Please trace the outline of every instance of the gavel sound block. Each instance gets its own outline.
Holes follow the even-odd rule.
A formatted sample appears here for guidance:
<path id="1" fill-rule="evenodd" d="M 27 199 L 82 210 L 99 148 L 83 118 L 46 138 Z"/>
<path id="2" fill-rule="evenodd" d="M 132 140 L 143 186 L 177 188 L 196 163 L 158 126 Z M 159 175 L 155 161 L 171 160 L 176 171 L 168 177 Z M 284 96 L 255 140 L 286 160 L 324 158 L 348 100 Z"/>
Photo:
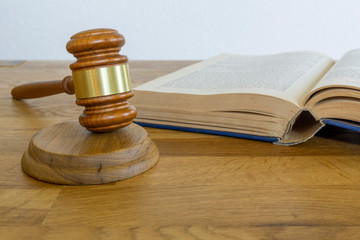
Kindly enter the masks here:
<path id="1" fill-rule="evenodd" d="M 127 65 L 128 58 L 118 53 L 125 42 L 124 37 L 115 30 L 111 29 L 94 29 L 74 34 L 67 45 L 67 50 L 77 58 L 76 62 L 70 65 L 72 76 L 65 77 L 62 81 L 53 81 L 28 84 L 16 87 L 12 91 L 13 98 L 20 99 L 42 97 L 63 92 L 70 94 L 76 93 L 76 104 L 86 107 L 79 119 L 80 124 L 74 121 L 62 123 L 43 129 L 33 136 L 28 147 L 22 158 L 22 167 L 25 172 L 36 179 L 57 184 L 80 185 L 99 184 L 117 181 L 137 175 L 151 168 L 159 160 L 159 150 L 143 128 L 131 122 L 136 115 L 136 109 L 128 103 L 127 99 L 133 96 Z"/>

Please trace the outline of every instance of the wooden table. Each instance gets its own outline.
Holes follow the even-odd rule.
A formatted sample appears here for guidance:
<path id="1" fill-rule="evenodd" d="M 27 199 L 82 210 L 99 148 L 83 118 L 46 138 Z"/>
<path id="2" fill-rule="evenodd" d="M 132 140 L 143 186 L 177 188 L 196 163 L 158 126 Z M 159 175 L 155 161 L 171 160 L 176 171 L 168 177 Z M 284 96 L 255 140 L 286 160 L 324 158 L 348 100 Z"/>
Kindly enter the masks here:
<path id="1" fill-rule="evenodd" d="M 33 135 L 42 128 L 58 123 L 76 119 L 83 109 L 74 103 L 75 97 L 64 94 L 45 98 L 22 101 L 13 100 L 10 95 L 11 87 L 32 81 L 61 79 L 70 74 L 67 61 L 29 61 L 14 67 L 0 67 L 1 94 L 0 101 L 0 165 L 0 239 L 117 239 L 214 239 L 219 240 L 244 239 L 360 239 L 360 134 L 328 127 L 306 143 L 290 147 L 285 147 L 257 141 L 158 129 L 146 129 L 160 149 L 160 160 L 151 170 L 130 179 L 110 184 L 90 186 L 69 186 L 53 185 L 35 180 L 23 173 L 20 164 L 21 157 Z M 135 61 L 130 63 L 133 85 L 137 85 L 190 64 L 190 61 Z"/>

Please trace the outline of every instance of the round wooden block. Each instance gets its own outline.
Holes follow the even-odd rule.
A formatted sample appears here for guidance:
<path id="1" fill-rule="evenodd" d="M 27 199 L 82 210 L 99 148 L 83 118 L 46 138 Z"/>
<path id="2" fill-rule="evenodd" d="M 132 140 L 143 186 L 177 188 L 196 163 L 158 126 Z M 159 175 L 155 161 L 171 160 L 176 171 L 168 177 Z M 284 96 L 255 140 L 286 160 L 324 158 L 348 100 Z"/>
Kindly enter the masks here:
<path id="1" fill-rule="evenodd" d="M 22 167 L 25 172 L 36 179 L 47 182 L 59 184 L 76 185 L 81 185 L 100 184 L 117 181 L 131 177 L 141 173 L 151 168 L 159 160 L 159 150 L 143 128 L 133 123 L 125 127 L 109 133 L 91 133 L 79 125 L 79 123 L 74 121 L 59 124 L 43 129 L 33 136 L 27 149 L 22 158 Z"/>

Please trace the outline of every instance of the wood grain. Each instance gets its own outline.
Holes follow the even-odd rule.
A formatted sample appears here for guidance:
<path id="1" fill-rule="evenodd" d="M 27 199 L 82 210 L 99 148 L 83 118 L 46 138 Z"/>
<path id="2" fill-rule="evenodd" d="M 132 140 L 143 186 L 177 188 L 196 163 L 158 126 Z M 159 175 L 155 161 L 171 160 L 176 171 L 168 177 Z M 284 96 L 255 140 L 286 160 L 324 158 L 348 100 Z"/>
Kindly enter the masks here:
<path id="1" fill-rule="evenodd" d="M 137 111 L 135 107 L 130 104 L 127 100 L 134 95 L 133 91 L 127 92 L 105 96 L 91 98 L 77 99 L 76 104 L 81 106 L 85 106 L 83 113 L 79 117 L 79 123 L 89 131 L 100 133 L 105 132 L 110 132 L 127 126 L 132 123 L 133 119 L 136 117 Z"/>
<path id="2" fill-rule="evenodd" d="M 117 32 L 117 30 L 113 29 L 97 28 L 99 29 L 95 29 L 87 30 L 74 34 L 67 43 L 66 48 L 69 53 L 72 53 L 77 60 L 76 62 L 71 64 L 70 67 L 72 71 L 84 70 L 89 69 L 111 65 L 118 64 L 123 64 L 128 62 L 127 56 L 119 55 L 121 48 L 125 43 L 125 39 L 123 35 Z"/>
<path id="3" fill-rule="evenodd" d="M 201 134 L 146 128 L 149 134 L 160 150 L 160 160 L 151 170 L 124 181 L 97 186 L 67 186 L 47 184 L 33 179 L 22 172 L 20 162 L 32 136 L 45 127 L 76 119 L 82 108 L 74 104 L 75 98 L 69 95 L 59 95 L 46 98 L 13 101 L 9 91 L 16 85 L 39 80 L 57 79 L 68 74 L 68 62 L 55 61 L 46 62 L 30 61 L 16 67 L 0 69 L 1 89 L 0 106 L 2 110 L 0 117 L 0 164 L 0 236 L 5 239 L 183 239 L 187 240 L 202 239 L 266 239 L 360 239 L 360 135 L 356 133 L 327 126 L 316 136 L 306 143 L 291 147 L 285 147 L 263 142 Z M 130 61 L 130 71 L 134 86 L 190 64 L 192 61 Z"/>
<path id="4" fill-rule="evenodd" d="M 44 97 L 56 94 L 62 93 L 75 94 L 72 76 L 67 76 L 62 79 L 64 80 L 59 80 L 45 81 L 25 84 L 18 86 L 14 87 L 11 92 L 11 95 L 16 99 L 24 99 L 37 98 Z"/>
<path id="5" fill-rule="evenodd" d="M 76 62 L 70 65 L 71 71 L 80 71 L 122 64 L 127 64 L 128 60 L 126 56 L 119 55 L 119 51 L 126 41 L 123 36 L 113 29 L 93 29 L 91 30 L 83 31 L 72 36 L 70 40 L 67 44 L 67 50 L 77 58 Z M 75 104 L 86 107 L 79 119 L 80 125 L 93 132 L 111 132 L 131 124 L 137 113 L 136 108 L 131 105 L 126 101 L 135 94 L 127 89 L 126 92 L 115 92 L 111 94 L 91 96 L 86 95 L 86 98 L 78 98 Z M 91 87 L 82 84 L 88 77 L 84 79 L 77 79 L 73 72 L 74 80 L 81 81 L 74 90 L 74 83 L 72 76 L 67 76 L 61 81 L 47 81 L 23 84 L 12 88 L 11 95 L 17 100 L 23 99 L 38 98 L 52 95 L 62 93 L 74 94 L 76 89 L 76 96 L 79 97 L 78 94 L 82 90 L 90 88 L 92 90 L 100 90 L 102 86 L 95 85 Z M 111 77 L 105 75 L 101 82 L 106 81 Z M 118 79 L 111 79 L 113 81 Z"/>
<path id="6" fill-rule="evenodd" d="M 75 121 L 61 123 L 41 130 L 32 137 L 28 148 L 23 155 L 21 164 L 24 171 L 31 176 L 39 180 L 56 184 L 79 185 L 102 184 L 122 180 L 139 174 L 153 167 L 159 158 L 159 150 L 143 128 L 135 124 L 131 124 L 128 126 L 106 134 L 94 134 L 84 129 Z"/>
<path id="7" fill-rule="evenodd" d="M 125 42 L 125 37 L 113 29 L 98 28 L 84 31 L 74 34 L 68 42 L 66 47 L 69 53 L 73 54 L 77 61 L 71 64 L 70 68 L 73 72 L 74 81 L 76 81 L 74 72 L 100 68 L 123 64 L 127 64 L 128 60 L 127 56 L 118 54 Z M 88 130 L 94 132 L 110 132 L 129 125 L 136 116 L 137 112 L 135 107 L 130 105 L 127 100 L 133 96 L 133 91 L 127 92 L 114 92 L 110 95 L 100 95 L 95 97 L 86 95 L 86 97 L 77 99 L 76 104 L 85 107 L 85 109 L 79 118 L 80 124 Z M 78 97 L 78 91 L 87 88 L 83 85 L 84 79 L 80 79 L 80 83 L 74 88 Z M 110 77 L 106 76 L 101 82 L 106 80 Z M 100 87 L 96 85 L 94 88 Z"/>

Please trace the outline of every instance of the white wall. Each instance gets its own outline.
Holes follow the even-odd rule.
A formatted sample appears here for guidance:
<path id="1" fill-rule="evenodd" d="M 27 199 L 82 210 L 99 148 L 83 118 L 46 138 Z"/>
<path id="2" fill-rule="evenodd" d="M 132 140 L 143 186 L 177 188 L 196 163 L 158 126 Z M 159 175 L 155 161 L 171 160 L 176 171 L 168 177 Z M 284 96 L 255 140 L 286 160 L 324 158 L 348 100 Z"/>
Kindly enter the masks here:
<path id="1" fill-rule="evenodd" d="M 360 1 L 352 0 L 117 0 L 9 0 L 0 0 L 0 59 L 74 59 L 66 51 L 65 46 L 71 35 L 83 30 L 101 27 L 115 28 L 124 35 L 127 41 L 121 52 L 131 59 L 204 59 L 223 52 L 243 54 L 263 54 L 299 50 L 313 50 L 323 52 L 337 58 L 350 49 L 360 47 Z"/>

